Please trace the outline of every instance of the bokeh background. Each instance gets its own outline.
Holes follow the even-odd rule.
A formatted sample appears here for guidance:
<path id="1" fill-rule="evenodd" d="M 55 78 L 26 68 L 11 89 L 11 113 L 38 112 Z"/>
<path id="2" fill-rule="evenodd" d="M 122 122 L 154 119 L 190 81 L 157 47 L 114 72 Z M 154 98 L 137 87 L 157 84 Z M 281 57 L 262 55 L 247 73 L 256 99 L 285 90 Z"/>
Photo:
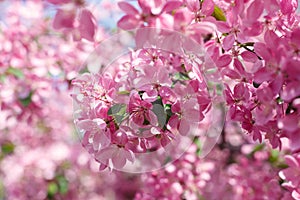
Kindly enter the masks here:
<path id="1" fill-rule="evenodd" d="M 279 184 L 283 181 L 278 177 L 278 171 L 287 166 L 284 161 L 283 153 L 275 149 L 270 149 L 268 145 L 255 143 L 233 122 L 226 125 L 226 137 L 221 138 L 219 143 L 205 159 L 198 159 L 197 141 L 184 156 L 165 169 L 147 174 L 133 174 L 111 171 L 99 171 L 99 166 L 81 145 L 79 138 L 73 124 L 72 91 L 71 82 L 74 78 L 88 56 L 99 42 L 117 31 L 117 22 L 123 14 L 119 9 L 116 2 L 107 0 L 99 1 L 95 0 L 87 1 L 86 5 L 96 17 L 98 27 L 95 37 L 95 43 L 87 40 L 74 41 L 70 34 L 53 29 L 53 18 L 57 10 L 57 6 L 41 0 L 22 1 L 6 0 L 0 2 L 0 139 L 0 200 L 25 200 L 52 199 L 83 200 L 116 199 L 223 199 L 267 199 L 271 196 L 275 199 L 290 198 L 288 191 Z"/>

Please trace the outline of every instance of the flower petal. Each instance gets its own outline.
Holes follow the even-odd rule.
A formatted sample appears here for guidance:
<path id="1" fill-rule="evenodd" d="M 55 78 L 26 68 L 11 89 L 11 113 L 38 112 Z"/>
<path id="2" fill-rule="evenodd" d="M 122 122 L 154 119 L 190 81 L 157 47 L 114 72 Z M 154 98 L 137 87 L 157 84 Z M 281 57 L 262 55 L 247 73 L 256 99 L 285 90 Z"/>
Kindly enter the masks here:
<path id="1" fill-rule="evenodd" d="M 126 2 L 122 1 L 123 2 L 118 2 L 118 4 L 119 8 L 127 14 L 130 15 L 138 15 L 139 13 L 137 9 L 133 6 L 130 4 Z"/>
<path id="2" fill-rule="evenodd" d="M 86 39 L 90 41 L 94 41 L 94 37 L 96 29 L 96 25 L 94 21 L 94 18 L 92 14 L 89 10 L 85 9 L 81 12 L 79 19 L 79 29 L 78 27 L 81 37 Z"/>
<path id="3" fill-rule="evenodd" d="M 128 30 L 136 28 L 139 26 L 140 20 L 139 20 L 135 17 L 131 15 L 126 15 L 124 16 L 119 20 L 117 24 L 119 28 L 126 30 Z"/>

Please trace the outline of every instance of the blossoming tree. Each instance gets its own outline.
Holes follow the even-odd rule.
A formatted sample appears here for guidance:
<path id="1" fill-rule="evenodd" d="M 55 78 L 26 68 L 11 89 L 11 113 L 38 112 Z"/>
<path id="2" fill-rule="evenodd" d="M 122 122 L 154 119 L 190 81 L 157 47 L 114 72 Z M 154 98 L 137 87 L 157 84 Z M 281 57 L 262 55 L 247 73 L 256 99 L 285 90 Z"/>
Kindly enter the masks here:
<path id="1" fill-rule="evenodd" d="M 30 0 L 24 1 L 4 1 L 0 3 L 5 11 L 1 16 L 0 33 L 0 145 L 0 199 L 183 199 L 300 199 L 300 17 L 297 13 L 298 2 L 294 0 L 223 0 L 147 0 L 111 2 L 103 1 L 99 3 L 81 0 Z M 104 19 L 117 26 L 113 36 Z M 73 116 L 79 139 L 72 124 Z M 119 21 L 114 21 L 116 15 Z M 85 150 L 80 147 L 80 141 Z"/>

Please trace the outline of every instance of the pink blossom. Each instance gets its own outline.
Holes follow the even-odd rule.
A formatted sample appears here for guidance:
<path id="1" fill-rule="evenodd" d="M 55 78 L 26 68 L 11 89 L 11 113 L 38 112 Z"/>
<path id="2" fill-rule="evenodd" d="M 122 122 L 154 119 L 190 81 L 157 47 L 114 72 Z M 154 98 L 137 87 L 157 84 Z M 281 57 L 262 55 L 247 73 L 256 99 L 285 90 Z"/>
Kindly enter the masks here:
<path id="1" fill-rule="evenodd" d="M 152 107 L 152 104 L 142 99 L 138 93 L 133 93 L 131 96 L 128 108 L 128 112 L 130 113 L 130 117 L 133 122 L 141 126 L 149 124 L 149 123 L 155 125 L 152 123 L 155 123 L 155 114 L 151 111 Z"/>
<path id="2" fill-rule="evenodd" d="M 183 135 L 188 135 L 193 127 L 202 120 L 202 113 L 196 108 L 195 107 L 197 100 L 195 99 L 189 99 L 181 105 L 178 101 L 173 104 L 171 108 L 172 112 L 176 114 L 172 116 L 171 117 L 168 123 L 168 129 L 173 132 L 174 131 L 178 132 Z"/>
<path id="3" fill-rule="evenodd" d="M 286 182 L 283 183 L 283 186 L 292 191 L 292 195 L 294 199 L 298 199 L 299 195 L 299 178 L 300 174 L 299 167 L 300 164 L 299 159 L 299 154 L 298 156 L 297 154 L 293 156 L 289 155 L 285 156 L 285 160 L 289 167 L 285 169 L 281 170 L 279 174 L 282 179 L 286 181 Z"/>

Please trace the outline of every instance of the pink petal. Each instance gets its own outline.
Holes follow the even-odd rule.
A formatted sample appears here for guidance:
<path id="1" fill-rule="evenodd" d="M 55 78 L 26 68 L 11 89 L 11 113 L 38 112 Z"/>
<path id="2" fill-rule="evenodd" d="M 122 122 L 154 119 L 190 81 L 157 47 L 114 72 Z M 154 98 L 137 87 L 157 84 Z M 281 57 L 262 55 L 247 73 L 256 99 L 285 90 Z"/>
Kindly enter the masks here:
<path id="1" fill-rule="evenodd" d="M 264 9 L 264 7 L 263 2 L 259 0 L 256 0 L 248 7 L 247 12 L 247 19 L 248 19 L 252 21 L 257 21 L 258 19 L 261 15 Z"/>
<path id="2" fill-rule="evenodd" d="M 157 90 L 152 90 L 154 89 L 147 91 L 143 93 L 142 98 L 144 100 L 150 102 L 154 102 L 157 98 L 158 93 Z"/>
<path id="3" fill-rule="evenodd" d="M 192 21 L 193 17 L 193 16 L 191 12 L 186 12 L 186 10 L 180 9 L 174 14 L 174 27 L 176 30 L 180 30 L 181 29 L 186 27 L 184 26 L 186 26 Z"/>
<path id="4" fill-rule="evenodd" d="M 219 22 L 216 22 L 217 27 L 219 31 L 223 33 L 227 33 L 231 31 L 231 28 L 228 24 L 228 23 L 221 21 L 217 21 Z"/>
<path id="5" fill-rule="evenodd" d="M 292 195 L 292 197 L 296 200 L 300 200 L 300 194 L 297 190 L 293 190 Z"/>
<path id="6" fill-rule="evenodd" d="M 280 150 L 281 148 L 281 141 L 279 137 L 274 135 L 273 137 L 269 139 L 271 146 L 272 144 L 272 148 L 274 148 L 274 149 L 278 147 L 279 147 Z"/>
<path id="7" fill-rule="evenodd" d="M 253 134 L 253 140 L 255 141 L 258 140 L 261 144 L 262 140 L 262 136 L 260 132 L 256 129 L 254 129 Z"/>
<path id="8" fill-rule="evenodd" d="M 292 133 L 291 134 L 289 137 L 290 141 L 290 148 L 293 153 L 299 153 L 300 151 L 300 138 L 298 134 L 300 129 L 297 129 L 299 130 Z"/>
<path id="9" fill-rule="evenodd" d="M 211 0 L 206 0 L 204 1 L 203 1 L 201 10 L 202 14 L 206 15 L 207 16 L 211 16 L 214 11 L 215 5 L 213 1 Z"/>
<path id="10" fill-rule="evenodd" d="M 197 12 L 200 8 L 200 4 L 199 0 L 185 0 L 186 5 L 189 10 L 193 12 Z"/>
<path id="11" fill-rule="evenodd" d="M 293 13 L 296 9 L 298 5 L 298 4 L 297 0 L 281 0 L 280 3 L 281 12 L 285 15 Z"/>
<path id="12" fill-rule="evenodd" d="M 299 119 L 297 115 L 295 114 L 289 114 L 291 115 L 287 115 L 283 118 L 279 120 L 278 121 L 278 128 L 291 132 L 293 132 L 300 128 L 299 123 Z"/>
<path id="13" fill-rule="evenodd" d="M 271 102 L 273 98 L 273 94 L 272 90 L 268 87 L 263 87 L 265 88 L 259 89 L 257 91 L 257 97 L 260 102 L 267 103 Z"/>
<path id="14" fill-rule="evenodd" d="M 232 24 L 236 23 L 237 17 L 237 16 L 241 14 L 245 9 L 244 1 L 233 1 L 235 2 L 233 8 L 232 16 L 230 22 Z"/>
<path id="15" fill-rule="evenodd" d="M 224 69 L 222 72 L 223 74 L 232 79 L 240 79 L 241 77 L 241 75 L 234 70 L 229 69 L 225 68 Z"/>
<path id="16" fill-rule="evenodd" d="M 199 110 L 191 109 L 187 109 L 186 111 L 185 109 L 184 116 L 184 117 L 187 121 L 192 122 L 199 122 L 201 120 L 200 116 L 200 112 Z"/>
<path id="17" fill-rule="evenodd" d="M 296 28 L 298 29 L 293 30 L 291 37 L 291 41 L 299 47 L 300 47 L 300 28 Z"/>
<path id="18" fill-rule="evenodd" d="M 166 13 L 171 12 L 174 10 L 178 8 L 182 5 L 182 2 L 180 1 L 176 1 L 172 0 L 174 1 L 168 1 L 164 6 L 162 10 L 162 12 L 168 12 Z"/>
<path id="19" fill-rule="evenodd" d="M 123 156 L 128 160 L 133 163 L 135 159 L 135 157 L 134 153 L 130 150 L 125 149 L 121 149 L 122 156 Z"/>
<path id="20" fill-rule="evenodd" d="M 192 31 L 195 34 L 208 34 L 213 33 L 216 29 L 216 28 L 215 24 L 214 24 L 210 22 L 207 22 L 203 21 L 205 22 L 200 22 L 192 24 L 188 26 L 188 30 Z"/>
<path id="21" fill-rule="evenodd" d="M 100 147 L 101 138 L 102 137 L 100 136 L 104 134 L 101 134 L 98 133 L 94 135 L 93 140 L 93 149 L 96 151 L 98 151 Z"/>
<path id="22" fill-rule="evenodd" d="M 72 1 L 70 0 L 46 0 L 49 2 L 53 4 L 58 5 L 68 3 Z"/>
<path id="23" fill-rule="evenodd" d="M 137 9 L 133 6 L 130 4 L 126 2 L 122 1 L 123 2 L 118 2 L 118 4 L 119 8 L 123 11 L 128 15 L 138 15 L 139 13 Z"/>
<path id="24" fill-rule="evenodd" d="M 221 68 L 225 67 L 229 67 L 227 66 L 231 63 L 232 59 L 230 55 L 226 54 L 225 54 L 220 57 L 218 59 L 216 63 L 217 66 Z"/>
<path id="25" fill-rule="evenodd" d="M 95 158 L 97 160 L 101 162 L 101 163 L 105 163 L 110 159 L 116 155 L 119 149 L 117 146 L 112 146 L 105 148 L 100 150 L 100 151 L 96 153 Z"/>
<path id="26" fill-rule="evenodd" d="M 254 44 L 254 49 L 256 53 L 257 54 L 261 57 L 265 59 L 266 59 L 266 61 L 270 60 L 272 57 L 270 51 L 269 51 L 264 43 L 262 43 L 258 42 Z"/>
<path id="27" fill-rule="evenodd" d="M 152 13 L 151 12 L 150 8 L 152 7 L 150 5 L 149 7 L 147 0 L 138 0 L 138 3 L 139 5 L 142 9 L 143 13 L 148 14 Z"/>
<path id="28" fill-rule="evenodd" d="M 278 95 L 276 94 L 280 93 L 280 91 L 282 87 L 284 81 L 282 75 L 281 77 L 280 75 L 276 77 L 269 85 L 272 90 L 273 94 L 274 95 Z"/>
<path id="29" fill-rule="evenodd" d="M 167 135 L 163 134 L 161 140 L 161 145 L 164 147 L 168 145 L 171 141 L 171 140 Z"/>
<path id="30" fill-rule="evenodd" d="M 277 0 L 264 0 L 263 3 L 264 1 L 264 6 L 266 10 L 270 13 L 272 13 L 277 12 L 280 8 L 279 9 L 279 4 Z"/>
<path id="31" fill-rule="evenodd" d="M 273 32 L 275 31 L 267 30 L 264 35 L 264 39 L 267 45 L 268 43 L 269 47 L 270 48 L 274 48 L 275 50 L 278 46 L 278 41 L 279 43 L 278 39 L 279 39 L 277 35 Z"/>
<path id="32" fill-rule="evenodd" d="M 235 85 L 233 93 L 234 97 L 239 98 L 239 99 L 241 98 L 245 98 L 246 100 L 247 96 L 249 99 L 249 95 L 244 95 L 249 93 L 247 89 L 243 83 L 237 83 L 239 84 Z"/>
<path id="33" fill-rule="evenodd" d="M 96 25 L 94 21 L 94 18 L 92 14 L 89 10 L 85 9 L 83 10 L 82 11 L 79 20 L 79 31 L 81 35 L 81 37 L 86 39 L 90 41 L 94 41 L 94 37 L 96 29 Z"/>
<path id="34" fill-rule="evenodd" d="M 169 130 L 173 132 L 174 131 L 176 132 L 178 127 L 179 121 L 178 116 L 176 115 L 172 115 L 174 116 L 171 116 L 168 122 L 167 127 Z"/>
<path id="35" fill-rule="evenodd" d="M 190 128 L 190 124 L 192 123 L 184 119 L 183 118 L 180 122 L 179 129 L 179 133 L 184 136 L 187 136 L 185 135 L 189 134 Z"/>
<path id="36" fill-rule="evenodd" d="M 128 138 L 125 132 L 120 130 L 118 130 L 115 134 L 115 138 L 114 136 L 115 142 L 119 145 L 123 145 L 123 146 L 128 142 Z"/>
<path id="37" fill-rule="evenodd" d="M 54 18 L 53 22 L 53 26 L 55 29 L 68 28 L 73 28 L 73 25 L 75 17 L 75 13 L 72 11 L 67 11 L 60 9 L 59 8 Z"/>
<path id="38" fill-rule="evenodd" d="M 179 101 L 178 101 L 172 105 L 171 110 L 173 113 L 177 113 L 180 112 L 181 108 Z"/>
<path id="39" fill-rule="evenodd" d="M 173 102 L 172 103 L 176 101 L 176 96 L 172 90 L 171 88 L 164 86 L 162 86 L 159 91 L 159 95 L 162 97 L 163 101 L 164 104 L 169 103 Z"/>
<path id="40" fill-rule="evenodd" d="M 148 15 L 149 10 L 151 10 L 151 13 L 155 15 L 158 15 L 162 10 L 163 5 L 164 7 L 164 0 L 138 0 L 138 2 L 140 6 L 146 15 L 147 13 Z"/>
<path id="41" fill-rule="evenodd" d="M 155 125 L 154 126 L 158 125 L 158 122 L 160 125 L 164 125 L 166 121 L 166 117 L 164 116 L 159 116 L 159 117 L 151 110 L 149 110 L 146 114 L 146 116 L 151 125 Z M 163 109 L 161 105 L 153 105 L 153 110 L 155 109 L 159 109 L 160 111 L 159 113 L 163 114 L 162 110 L 160 109 Z"/>
<path id="42" fill-rule="evenodd" d="M 281 98 L 286 101 L 288 102 L 300 95 L 300 91 L 299 82 L 295 81 L 293 82 L 287 84 L 287 85 L 283 90 L 281 94 Z"/>
<path id="43" fill-rule="evenodd" d="M 300 167 L 299 163 L 296 158 L 290 155 L 286 155 L 285 158 L 284 156 L 286 164 L 290 165 L 288 166 L 294 168 L 299 168 Z"/>
<path id="44" fill-rule="evenodd" d="M 261 83 L 265 81 L 268 81 L 272 79 L 272 75 L 271 72 L 269 72 L 266 68 L 266 67 L 259 69 L 254 75 L 254 81 L 257 83 Z"/>
<path id="45" fill-rule="evenodd" d="M 95 119 L 93 119 L 93 121 L 95 124 L 97 128 L 102 129 L 106 128 L 106 123 L 103 119 L 97 118 Z"/>
<path id="46" fill-rule="evenodd" d="M 99 167 L 99 171 L 101 171 L 105 170 L 108 166 L 108 162 L 107 161 L 104 165 L 104 163 L 100 163 Z"/>
<path id="47" fill-rule="evenodd" d="M 106 122 L 101 119 L 97 119 L 99 118 L 91 120 L 90 119 L 82 120 L 77 123 L 78 128 L 81 129 L 88 131 L 92 131 L 96 129 L 96 130 L 99 129 L 104 129 L 106 126 Z"/>
<path id="48" fill-rule="evenodd" d="M 85 146 L 90 144 L 89 140 L 90 142 L 91 133 L 89 132 L 85 132 L 85 134 L 83 136 L 82 141 L 81 141 L 83 146 L 85 147 Z"/>
<path id="49" fill-rule="evenodd" d="M 119 150 L 118 151 L 118 152 L 112 159 L 113 166 L 117 169 L 120 169 L 124 167 L 126 163 L 126 158 L 124 154 L 123 154 L 121 149 Z"/>
<path id="50" fill-rule="evenodd" d="M 255 63 L 258 59 L 258 58 L 255 53 L 249 51 L 245 51 L 241 53 L 241 56 L 245 61 Z"/>
<path id="51" fill-rule="evenodd" d="M 144 122 L 145 118 L 144 119 L 144 114 L 142 113 L 135 113 L 132 115 L 132 119 L 135 124 L 138 125 L 142 126 Z"/>
<path id="52" fill-rule="evenodd" d="M 122 29 L 127 30 L 133 29 L 138 27 L 140 23 L 140 20 L 139 20 L 135 17 L 131 15 L 126 15 L 124 16 L 118 21 L 117 26 Z"/>
<path id="53" fill-rule="evenodd" d="M 299 77 L 300 71 L 300 61 L 296 60 L 289 60 L 286 65 L 284 70 L 288 75 L 290 80 L 294 79 L 300 81 L 300 75 Z M 300 49 L 300 46 L 299 47 Z"/>
<path id="54" fill-rule="evenodd" d="M 243 76 L 246 74 L 245 70 L 243 65 L 239 59 L 235 58 L 234 61 L 233 65 L 235 70 L 237 70 L 238 73 Z"/>
<path id="55" fill-rule="evenodd" d="M 232 34 L 228 35 L 228 36 L 224 38 L 223 43 L 223 47 L 225 51 L 227 51 L 231 49 L 235 41 L 235 36 Z"/>

